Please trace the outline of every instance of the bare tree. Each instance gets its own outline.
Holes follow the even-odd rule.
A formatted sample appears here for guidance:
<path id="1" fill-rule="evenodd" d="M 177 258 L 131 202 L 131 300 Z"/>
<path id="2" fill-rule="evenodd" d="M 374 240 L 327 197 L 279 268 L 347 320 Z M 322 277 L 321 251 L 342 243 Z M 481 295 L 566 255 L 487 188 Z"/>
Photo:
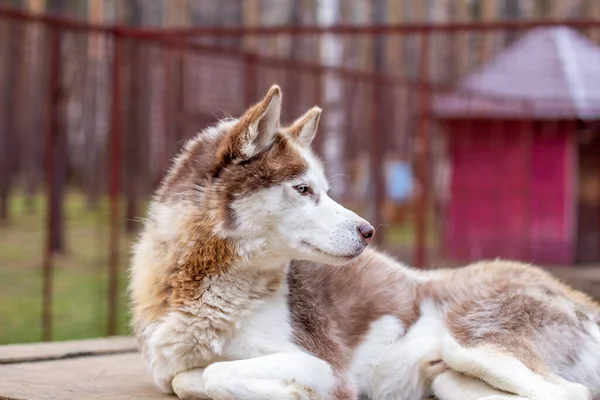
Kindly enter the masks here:
<path id="1" fill-rule="evenodd" d="M 504 0 L 503 5 L 503 10 L 502 12 L 503 18 L 511 20 L 517 20 L 521 18 L 522 12 L 522 6 L 519 0 Z M 517 37 L 518 33 L 512 30 L 504 32 L 503 48 L 507 46 L 514 41 Z"/>
<path id="2" fill-rule="evenodd" d="M 322 130 L 324 135 L 323 146 L 324 157 L 331 175 L 332 191 L 338 196 L 343 196 L 345 184 L 343 179 L 344 171 L 342 158 L 343 152 L 343 140 L 342 129 L 344 120 L 343 103 L 343 84 L 341 78 L 334 72 L 325 72 L 322 79 L 322 96 L 323 106 L 327 111 L 327 115 L 324 119 L 324 129 Z M 343 63 L 343 41 L 338 35 L 330 34 L 322 34 L 320 48 L 320 60 L 324 65 L 337 67 Z M 321 0 L 318 6 L 318 17 L 320 25 L 333 25 L 338 22 L 340 14 L 340 5 L 339 0 Z"/>
<path id="3" fill-rule="evenodd" d="M 9 202 L 15 171 L 15 141 L 16 136 L 14 118 L 14 102 L 12 101 L 14 91 L 19 59 L 16 55 L 19 50 L 21 29 L 17 22 L 5 20 L 0 21 L 0 42 L 2 46 L 2 73 L 0 76 L 1 80 L 2 100 L 0 113 L 2 125 L 0 132 L 0 223 L 5 223 L 9 216 Z"/>
<path id="4" fill-rule="evenodd" d="M 136 220 L 139 202 L 140 186 L 139 178 L 140 172 L 140 153 L 144 147 L 141 141 L 150 133 L 147 125 L 149 105 L 148 75 L 147 50 L 142 42 L 130 41 L 128 51 L 128 89 L 125 95 L 127 111 L 122 114 L 126 116 L 126 124 L 124 142 L 124 192 L 126 200 L 125 217 L 125 225 L 128 233 L 134 233 L 136 226 Z M 136 27 L 144 23 L 144 14 L 152 11 L 145 10 L 143 2 L 135 0 L 129 3 L 127 23 Z"/>
<path id="5" fill-rule="evenodd" d="M 455 62 L 452 64 L 453 68 L 452 75 L 456 77 L 460 77 L 468 70 L 469 66 L 468 50 L 470 34 L 469 32 L 458 32 L 454 38 L 455 47 L 453 53 L 456 54 Z M 456 21 L 463 22 L 468 22 L 471 18 L 469 7 L 469 1 L 465 0 L 459 0 L 454 2 L 453 17 Z"/>
<path id="6" fill-rule="evenodd" d="M 492 56 L 494 49 L 497 44 L 496 37 L 497 39 L 497 35 L 494 31 L 483 32 L 483 37 L 482 42 L 479 62 L 482 64 L 488 61 Z M 500 9 L 496 0 L 488 0 L 483 2 L 482 3 L 482 11 L 481 16 L 482 21 L 486 22 L 490 22 L 496 20 L 498 16 Z"/>
<path id="7" fill-rule="evenodd" d="M 370 151 L 370 166 L 373 186 L 372 186 L 374 198 L 372 202 L 371 219 L 377 227 L 382 221 L 382 209 L 385 199 L 385 162 L 387 134 L 389 128 L 387 115 L 390 115 L 389 110 L 385 110 L 386 100 L 386 92 L 381 82 L 374 82 L 372 89 L 372 96 L 370 126 L 371 126 Z M 386 45 L 384 36 L 380 34 L 375 36 L 373 50 L 373 71 L 380 74 L 385 72 L 385 62 L 386 58 L 385 53 Z M 372 16 L 373 23 L 379 25 L 385 23 L 386 7 L 387 9 L 386 0 L 374 0 Z"/>
<path id="8" fill-rule="evenodd" d="M 534 13 L 537 18 L 547 18 L 551 16 L 552 12 L 552 5 L 553 5 L 551 0 L 535 0 L 534 3 Z"/>
<path id="9" fill-rule="evenodd" d="M 297 72 L 293 70 L 288 69 L 285 74 L 284 90 L 294 94 L 296 97 L 300 92 L 300 80 Z M 296 60 L 300 58 L 301 37 L 298 35 L 292 35 L 289 39 L 288 59 L 292 60 Z M 301 16 L 301 0 L 292 0 L 291 6 L 291 14 L 289 24 L 296 26 L 301 25 L 302 21 Z M 302 112 L 298 109 L 299 101 L 295 102 L 290 102 L 288 106 L 284 108 L 283 118 L 289 122 Z"/>
<path id="10" fill-rule="evenodd" d="M 596 20 L 600 19 L 600 2 L 596 0 L 586 0 L 584 4 L 583 13 L 586 17 L 596 19 Z M 591 39 L 597 43 L 600 43 L 600 28 L 596 27 L 591 30 L 590 35 Z"/>
<path id="11" fill-rule="evenodd" d="M 249 27 L 254 27 L 260 25 L 260 0 L 244 0 L 243 3 L 243 22 L 244 26 Z M 258 37 L 255 35 L 245 35 L 243 39 L 244 39 L 244 48 L 250 51 L 256 51 L 258 48 Z"/>
<path id="12" fill-rule="evenodd" d="M 106 38 L 100 34 L 90 33 L 87 39 L 87 57 L 85 69 L 83 119 L 84 132 L 82 134 L 84 142 L 82 154 L 85 158 L 81 161 L 84 166 L 83 171 L 83 186 L 87 195 L 88 208 L 93 209 L 97 207 L 102 185 L 101 173 L 106 165 L 101 162 L 108 135 L 108 70 L 106 42 Z M 105 22 L 104 0 L 88 0 L 88 22 L 98 24 Z"/>
<path id="13" fill-rule="evenodd" d="M 21 135 L 23 131 L 22 104 L 25 99 L 25 92 L 27 68 L 26 50 L 25 23 L 17 20 L 4 20 L 4 40 L 6 55 L 4 68 L 4 95 L 6 100 L 3 106 L 3 120 L 5 125 L 0 134 L 0 191 L 0 222 L 8 220 L 10 195 L 14 189 L 17 182 L 17 177 L 20 172 L 20 150 L 25 143 Z M 10 5 L 21 8 L 24 4 L 20 1 L 13 0 Z"/>
<path id="14" fill-rule="evenodd" d="M 54 105 L 50 109 L 51 127 L 54 139 L 51 148 L 53 164 L 53 175 L 50 180 L 50 184 L 49 211 L 52 222 L 53 220 L 50 247 L 53 252 L 65 252 L 64 212 L 66 185 L 67 178 L 68 142 L 66 124 L 66 92 L 64 82 L 66 78 L 63 72 L 65 62 L 64 51 L 64 38 L 59 30 L 50 33 L 50 52 L 55 54 L 50 56 L 51 66 L 51 74 L 50 102 Z M 50 0 L 49 5 L 50 11 L 59 14 L 63 12 L 66 5 L 65 0 Z M 51 36 L 56 34 L 56 39 Z M 55 51 L 54 46 L 58 47 Z"/>
<path id="15" fill-rule="evenodd" d="M 44 68 L 46 60 L 43 50 L 43 28 L 35 24 L 27 24 L 25 32 L 23 56 L 24 76 L 23 88 L 24 92 L 24 100 L 21 106 L 20 125 L 22 129 L 21 139 L 23 143 L 21 149 L 22 170 L 24 174 L 24 179 L 26 199 L 26 210 L 31 213 L 35 211 L 34 195 L 40 183 L 42 166 L 40 162 L 43 158 L 43 141 L 39 141 L 39 134 L 43 131 L 44 107 L 43 96 L 39 96 L 45 75 Z M 46 0 L 26 0 L 27 11 L 33 14 L 45 13 L 46 5 Z"/>

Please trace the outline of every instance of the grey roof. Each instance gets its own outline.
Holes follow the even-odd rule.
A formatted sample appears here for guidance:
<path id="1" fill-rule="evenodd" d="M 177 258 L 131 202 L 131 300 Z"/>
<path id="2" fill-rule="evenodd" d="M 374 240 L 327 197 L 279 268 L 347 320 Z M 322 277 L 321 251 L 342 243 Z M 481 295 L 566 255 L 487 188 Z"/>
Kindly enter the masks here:
<path id="1" fill-rule="evenodd" d="M 492 61 L 473 73 L 460 80 L 452 92 L 435 96 L 433 105 L 434 113 L 440 117 L 486 117 L 509 118 L 532 117 L 543 119 L 570 119 L 574 118 L 595 119 L 600 116 L 600 47 L 574 30 L 564 27 L 540 28 L 532 30 L 496 56 Z"/>

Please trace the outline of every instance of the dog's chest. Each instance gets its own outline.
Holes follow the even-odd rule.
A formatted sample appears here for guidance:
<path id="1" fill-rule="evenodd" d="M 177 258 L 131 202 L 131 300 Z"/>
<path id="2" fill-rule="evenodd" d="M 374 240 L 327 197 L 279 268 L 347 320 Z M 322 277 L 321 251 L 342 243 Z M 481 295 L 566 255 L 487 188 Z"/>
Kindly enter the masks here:
<path id="1" fill-rule="evenodd" d="M 249 358 L 279 352 L 297 350 L 297 346 L 292 341 L 292 330 L 288 308 L 283 291 L 266 300 L 256 309 L 240 320 L 232 334 L 228 339 L 224 351 L 224 357 L 232 359 Z"/>

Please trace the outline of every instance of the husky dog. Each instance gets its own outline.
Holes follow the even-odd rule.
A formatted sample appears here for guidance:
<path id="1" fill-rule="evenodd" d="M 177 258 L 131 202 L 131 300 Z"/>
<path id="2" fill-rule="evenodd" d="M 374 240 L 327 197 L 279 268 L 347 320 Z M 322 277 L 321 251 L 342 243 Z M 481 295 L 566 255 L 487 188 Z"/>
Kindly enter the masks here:
<path id="1" fill-rule="evenodd" d="M 374 230 L 370 224 L 331 199 L 322 166 L 310 150 L 321 111 L 316 106 L 288 127 L 280 127 L 281 90 L 274 85 L 263 99 L 238 119 L 223 120 L 188 142 L 156 192 L 144 230 L 133 252 L 130 289 L 135 334 L 158 388 L 184 399 L 356 399 L 360 394 L 372 399 L 418 400 L 432 394 L 443 400 L 509 399 L 554 400 L 585 400 L 600 395 L 600 307 L 585 295 L 567 288 L 540 269 L 514 262 L 484 262 L 454 270 L 417 271 L 367 247 Z"/>

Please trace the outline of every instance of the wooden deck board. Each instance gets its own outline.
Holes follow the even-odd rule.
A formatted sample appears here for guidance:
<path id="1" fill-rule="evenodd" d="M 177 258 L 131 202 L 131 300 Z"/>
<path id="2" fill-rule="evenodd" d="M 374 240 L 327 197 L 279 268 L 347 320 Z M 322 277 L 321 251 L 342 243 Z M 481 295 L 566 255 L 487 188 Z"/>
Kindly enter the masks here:
<path id="1" fill-rule="evenodd" d="M 113 354 L 129 352 L 135 352 L 137 348 L 134 338 L 129 337 L 113 337 L 109 338 L 92 339 L 72 341 L 50 342 L 30 344 L 20 344 L 0 346 L 0 364 L 5 364 L 21 362 L 51 360 L 69 358 L 88 354 L 91 355 Z"/>
<path id="2" fill-rule="evenodd" d="M 133 399 L 159 400 L 164 399 L 172 400 L 176 397 L 163 394 L 154 385 L 150 374 L 140 355 L 136 353 L 133 340 L 129 338 L 113 338 L 84 341 L 46 343 L 12 346 L 0 346 L 0 359 L 11 363 L 0 364 L 0 399 L 38 400 L 45 399 L 61 400 L 68 399 Z"/>

